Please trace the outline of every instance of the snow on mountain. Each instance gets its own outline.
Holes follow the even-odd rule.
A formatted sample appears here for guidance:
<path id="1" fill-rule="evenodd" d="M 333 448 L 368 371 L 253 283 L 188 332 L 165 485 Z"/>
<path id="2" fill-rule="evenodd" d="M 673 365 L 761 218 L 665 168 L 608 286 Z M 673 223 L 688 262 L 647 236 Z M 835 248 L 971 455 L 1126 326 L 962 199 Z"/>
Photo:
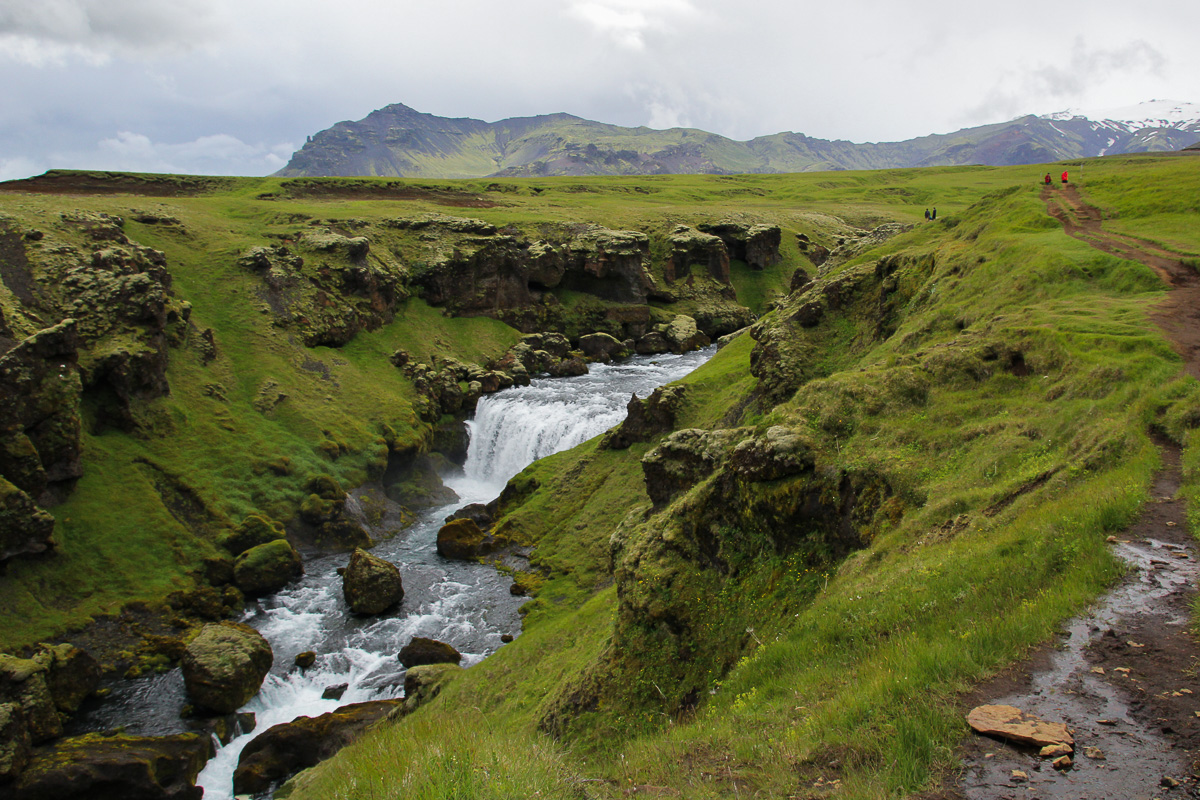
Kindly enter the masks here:
<path id="1" fill-rule="evenodd" d="M 1131 132 L 1149 128 L 1166 128 L 1185 129 L 1193 127 L 1200 127 L 1200 104 L 1163 100 L 1151 100 L 1131 106 L 1101 109 L 1070 109 L 1050 114 L 1042 115 L 1042 119 L 1059 121 L 1082 117 L 1092 122 L 1105 123 L 1115 123 Z"/>

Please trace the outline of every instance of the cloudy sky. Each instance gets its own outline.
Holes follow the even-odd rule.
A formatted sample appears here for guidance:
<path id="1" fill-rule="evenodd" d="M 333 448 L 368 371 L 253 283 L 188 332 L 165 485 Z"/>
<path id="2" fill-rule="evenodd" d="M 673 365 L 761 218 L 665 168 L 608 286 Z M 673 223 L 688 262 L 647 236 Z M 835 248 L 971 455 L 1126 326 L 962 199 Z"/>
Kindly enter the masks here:
<path id="1" fill-rule="evenodd" d="M 790 130 L 830 139 L 892 141 L 1061 109 L 1120 107 L 1155 98 L 1200 103 L 1200 4 L 1159 1 L 1066 3 L 1049 0 L 918 2 L 879 0 L 338 0 L 0 0 L 0 179 L 23 177 L 56 167 L 260 175 L 280 169 L 307 135 L 396 101 L 436 115 L 492 120 L 562 111 L 618 125 L 695 126 L 738 139 Z"/>

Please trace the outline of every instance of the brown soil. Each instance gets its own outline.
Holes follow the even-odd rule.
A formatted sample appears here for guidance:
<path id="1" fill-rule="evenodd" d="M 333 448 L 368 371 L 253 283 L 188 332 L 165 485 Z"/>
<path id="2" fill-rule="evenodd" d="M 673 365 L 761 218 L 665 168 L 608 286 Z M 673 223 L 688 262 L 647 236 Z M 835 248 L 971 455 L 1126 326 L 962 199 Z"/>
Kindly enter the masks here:
<path id="1" fill-rule="evenodd" d="M 225 190 L 233 185 L 236 179 L 219 177 L 52 170 L 44 174 L 26 179 L 0 182 L 0 192 L 23 192 L 39 194 L 76 195 L 103 195 L 126 194 L 157 197 L 184 197 Z M 283 181 L 280 185 L 282 196 L 289 197 L 376 200 L 421 200 L 452 207 L 484 208 L 497 206 L 495 202 L 471 193 L 448 186 L 424 186 L 403 181 L 365 178 L 302 178 Z M 260 199 L 274 199 L 281 195 L 263 194 Z"/>
<path id="2" fill-rule="evenodd" d="M 1200 647 L 1188 628 L 1197 584 L 1196 543 L 1188 531 L 1185 502 L 1177 497 L 1181 481 L 1179 448 L 1170 442 L 1159 441 L 1165 467 L 1155 479 L 1153 498 L 1130 528 L 1112 542 L 1116 553 L 1131 564 L 1131 575 L 1090 613 L 1069 623 L 1063 640 L 1040 651 L 961 698 L 963 715 L 977 704 L 996 703 L 1015 705 L 1072 727 L 1077 742 L 1073 769 L 1058 772 L 1035 752 L 975 735 L 964 744 L 962 770 L 924 798 L 931 800 L 1051 799 L 1200 797 Z M 1063 223 L 1065 232 L 1105 252 L 1151 266 L 1171 288 L 1166 299 L 1151 314 L 1184 360 L 1187 373 L 1200 378 L 1200 277 L 1174 254 L 1154 245 L 1103 229 L 1103 213 L 1083 199 L 1075 186 L 1046 187 L 1041 194 L 1050 214 Z"/>

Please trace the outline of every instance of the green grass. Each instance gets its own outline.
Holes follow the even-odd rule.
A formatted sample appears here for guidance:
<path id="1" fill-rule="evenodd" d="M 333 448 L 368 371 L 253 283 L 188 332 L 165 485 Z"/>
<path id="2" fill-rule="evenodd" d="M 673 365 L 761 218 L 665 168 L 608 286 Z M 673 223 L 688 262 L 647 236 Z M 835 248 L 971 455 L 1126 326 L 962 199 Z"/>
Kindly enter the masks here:
<path id="1" fill-rule="evenodd" d="M 1136 515 L 1159 460 L 1146 432 L 1155 419 L 1189 446 L 1185 455 L 1190 497 L 1195 491 L 1196 381 L 1179 377 L 1179 360 L 1145 316 L 1163 292 L 1148 268 L 1101 254 L 1065 236 L 1044 214 L 1033 183 L 1017 187 L 976 186 L 978 204 L 969 208 L 938 202 L 943 224 L 925 226 L 835 271 L 833 278 L 862 274 L 859 297 L 806 332 L 786 327 L 792 299 L 761 324 L 785 333 L 797 357 L 817 366 L 781 401 L 763 405 L 749 362 L 754 340 L 743 335 L 691 376 L 679 427 L 785 426 L 805 433 L 823 470 L 885 476 L 894 493 L 872 525 L 868 545 L 840 563 L 752 554 L 733 578 L 696 570 L 692 596 L 667 588 L 663 564 L 644 562 L 612 589 L 604 579 L 602 546 L 610 534 L 678 536 L 677 518 L 693 513 L 678 504 L 655 514 L 636 486 L 642 446 L 624 454 L 596 452 L 592 443 L 526 470 L 528 500 L 510 508 L 505 524 L 519 525 L 554 571 L 528 612 L 523 637 L 469 672 L 425 714 L 450 720 L 456 709 L 479 708 L 509 727 L 523 770 L 547 763 L 538 725 L 600 681 L 600 704 L 577 706 L 552 754 L 576 778 L 524 783 L 524 791 L 558 797 L 617 797 L 639 786 L 689 797 L 802 796 L 825 777 L 841 780 L 832 796 L 872 798 L 903 796 L 923 789 L 954 769 L 964 728 L 958 696 L 1053 636 L 1062 620 L 1085 607 L 1123 572 L 1103 543 Z M 696 711 L 662 714 L 653 681 L 682 673 L 623 628 L 630 591 L 685 609 L 724 654 Z M 328 796 L 367 763 L 351 750 L 314 772 L 298 797 Z M 1163 159 L 1114 166 L 1136 172 L 1104 200 L 1116 213 L 1142 184 L 1172 176 L 1180 162 Z M 894 328 L 881 341 L 875 260 L 885 252 L 900 258 L 888 296 Z M 634 513 L 620 521 L 616 508 L 589 515 L 580 508 L 604 508 L 607 491 L 625 492 Z M 404 769 L 442 769 L 414 751 Z M 846 194 L 856 181 L 839 174 L 827 191 Z M 944 170 L 905 179 L 945 183 Z M 404 738 L 407 722 L 377 737 Z"/>
<path id="2" fill-rule="evenodd" d="M 519 638 L 451 683 L 437 700 L 400 723 L 387 724 L 297 781 L 291 797 L 618 797 L 636 789 L 690 797 L 805 796 L 821 778 L 840 779 L 833 796 L 879 798 L 918 793 L 953 771 L 965 727 L 957 712 L 960 694 L 1028 653 L 1121 575 L 1103 540 L 1134 517 L 1159 461 L 1147 432 L 1153 423 L 1184 444 L 1189 518 L 1195 531 L 1200 391 L 1147 315 L 1164 290 L 1150 269 L 1096 251 L 1062 233 L 1038 199 L 1037 168 L 963 168 L 789 175 L 514 180 L 443 184 L 498 203 L 469 214 L 523 230 L 578 221 L 649 231 L 725 218 L 780 224 L 787 249 L 799 232 L 830 247 L 854 225 L 920 220 L 923 207 L 937 205 L 940 218 L 832 270 L 826 278 L 852 288 L 810 329 L 788 321 L 805 298 L 777 296 L 803 258 L 793 249 L 775 271 L 733 270 L 739 297 L 756 311 L 778 307 L 693 374 L 676 426 L 728 430 L 736 443 L 782 428 L 805 442 L 823 487 L 851 478 L 888 491 L 869 519 L 858 520 L 864 546 L 841 559 L 801 532 L 765 529 L 750 510 L 791 502 L 805 487 L 792 478 L 726 486 L 705 479 L 668 507 L 651 508 L 640 461 L 657 443 L 601 452 L 595 440 L 535 464 L 514 479 L 500 529 L 534 549 L 542 577 Z M 395 349 L 483 361 L 515 340 L 517 333 L 489 319 L 452 319 L 413 299 L 395 321 L 340 348 L 304 348 L 268 322 L 233 261 L 247 246 L 297 230 L 307 217 L 382 219 L 445 209 L 435 202 L 296 198 L 271 179 L 237 180 L 216 191 L 163 204 L 187 222 L 187 236 L 139 228 L 134 238 L 167 251 L 198 327 L 216 329 L 220 358 L 205 367 L 187 350 L 172 353 L 171 396 L 149 410 L 163 423 L 163 441 L 106 435 L 87 439 L 85 478 L 68 504 L 58 507 L 61 574 L 44 561 L 13 564 L 0 590 L 8 641 L 24 641 L 172 585 L 210 548 L 168 515 L 139 457 L 180 478 L 232 523 L 252 509 L 283 515 L 313 472 L 330 472 L 346 486 L 377 468 L 384 424 L 415 442 L 428 435 L 411 411 L 412 390 L 386 359 Z M 1200 252 L 1188 159 L 1140 157 L 1087 161 L 1081 191 L 1108 214 L 1107 225 L 1193 255 Z M 706 567 L 695 532 L 725 502 L 714 531 L 726 568 Z M 58 200 L 0 197 L 5 213 L 38 217 Z M 254 410 L 253 401 L 269 378 L 289 397 L 269 414 Z M 681 627 L 675 644 L 646 618 L 661 612 Z M 120 209 L 142 200 L 79 198 L 84 207 Z M 296 469 L 282 480 L 264 466 L 286 456 Z M 336 461 L 318 446 L 323 439 L 345 445 Z M 699 686 L 694 706 L 676 702 L 688 686 Z M 224 402 L 204 393 L 210 382 L 224 386 Z M 57 591 L 68 600 L 54 610 L 43 600 Z M 123 563 L 144 549 L 145 570 Z"/>

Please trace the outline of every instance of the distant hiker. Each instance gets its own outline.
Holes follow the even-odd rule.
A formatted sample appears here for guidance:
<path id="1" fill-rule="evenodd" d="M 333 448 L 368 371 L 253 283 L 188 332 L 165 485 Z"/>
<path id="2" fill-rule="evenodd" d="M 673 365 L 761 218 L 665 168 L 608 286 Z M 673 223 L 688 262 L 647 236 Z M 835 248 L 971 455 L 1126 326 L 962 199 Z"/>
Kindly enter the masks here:
<path id="1" fill-rule="evenodd" d="M 1068 183 L 1068 171 L 1064 171 L 1061 177 L 1061 181 L 1064 185 Z"/>
<path id="2" fill-rule="evenodd" d="M 1044 179 L 1044 183 L 1048 186 L 1052 184 L 1052 180 L 1051 173 L 1047 172 Z"/>
<path id="3" fill-rule="evenodd" d="M 931 219 L 930 212 L 928 208 L 926 208 L 924 214 L 925 220 L 928 221 Z"/>
<path id="4" fill-rule="evenodd" d="M 930 217 L 931 220 L 936 220 L 937 212 L 937 211 L 935 206 L 932 210 Z"/>

